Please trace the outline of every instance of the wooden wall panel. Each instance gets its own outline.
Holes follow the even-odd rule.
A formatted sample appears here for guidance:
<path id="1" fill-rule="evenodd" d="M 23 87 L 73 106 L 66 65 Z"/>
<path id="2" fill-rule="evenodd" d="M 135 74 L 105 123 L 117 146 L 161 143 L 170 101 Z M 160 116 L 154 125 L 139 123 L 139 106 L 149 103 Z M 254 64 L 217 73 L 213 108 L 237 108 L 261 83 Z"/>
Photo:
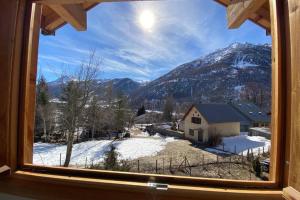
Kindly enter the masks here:
<path id="1" fill-rule="evenodd" d="M 290 156 L 290 160 L 289 164 L 290 168 L 289 173 L 289 186 L 291 186 L 300 192 L 300 0 L 288 0 L 288 12 L 289 19 L 290 47 L 289 46 L 290 56 L 291 60 L 290 61 L 291 66 L 290 70 L 291 98 L 291 104 L 290 123 L 291 129 Z"/>
<path id="2" fill-rule="evenodd" d="M 1 143 L 0 148 L 0 166 L 5 164 L 9 166 L 14 170 L 16 168 L 17 158 L 17 142 L 19 98 L 19 83 L 21 56 L 23 33 L 23 22 L 25 11 L 25 4 L 26 0 L 20 0 L 18 1 L 1 1 L 0 14 L 1 12 L 0 23 L 0 81 L 1 79 L 0 88 L 0 92 L 1 96 L 0 101 L 0 139 Z"/>

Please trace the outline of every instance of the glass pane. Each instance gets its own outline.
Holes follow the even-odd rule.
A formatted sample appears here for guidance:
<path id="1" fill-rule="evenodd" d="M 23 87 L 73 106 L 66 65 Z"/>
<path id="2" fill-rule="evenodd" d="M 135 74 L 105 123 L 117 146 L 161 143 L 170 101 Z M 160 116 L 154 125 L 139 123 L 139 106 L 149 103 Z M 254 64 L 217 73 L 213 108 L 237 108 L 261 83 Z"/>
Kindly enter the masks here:
<path id="1" fill-rule="evenodd" d="M 262 28 L 249 21 L 245 22 L 238 30 L 227 30 L 226 9 L 214 1 L 182 0 L 169 1 L 101 3 L 88 12 L 88 27 L 86 32 L 78 32 L 70 25 L 66 25 L 57 30 L 55 36 L 40 35 L 36 108 L 35 139 L 34 147 L 33 164 L 38 165 L 135 172 L 140 173 L 250 180 L 268 180 L 270 148 L 271 82 L 271 39 Z"/>

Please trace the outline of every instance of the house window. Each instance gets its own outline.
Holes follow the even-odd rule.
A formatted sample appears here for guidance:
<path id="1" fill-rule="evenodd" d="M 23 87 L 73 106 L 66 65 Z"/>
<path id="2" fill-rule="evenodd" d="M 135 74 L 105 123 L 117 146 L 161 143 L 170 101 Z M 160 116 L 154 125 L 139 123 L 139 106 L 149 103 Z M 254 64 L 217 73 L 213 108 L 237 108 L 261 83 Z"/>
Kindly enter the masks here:
<path id="1" fill-rule="evenodd" d="M 197 124 L 201 124 L 201 118 L 199 117 L 192 117 L 191 121 L 193 122 L 191 123 Z"/>
<path id="2" fill-rule="evenodd" d="M 194 130 L 193 129 L 189 129 L 189 134 L 190 136 L 194 136 Z"/>

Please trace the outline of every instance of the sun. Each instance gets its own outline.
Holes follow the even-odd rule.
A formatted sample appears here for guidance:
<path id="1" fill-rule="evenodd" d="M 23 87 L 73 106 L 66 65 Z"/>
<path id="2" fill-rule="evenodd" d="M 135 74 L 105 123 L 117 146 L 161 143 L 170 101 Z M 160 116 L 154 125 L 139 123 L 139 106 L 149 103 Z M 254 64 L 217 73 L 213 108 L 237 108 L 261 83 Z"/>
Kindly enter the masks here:
<path id="1" fill-rule="evenodd" d="M 139 17 L 139 22 L 141 26 L 144 30 L 151 31 L 155 24 L 155 17 L 153 13 L 154 12 L 148 11 L 150 10 L 146 10 L 142 12 Z"/>

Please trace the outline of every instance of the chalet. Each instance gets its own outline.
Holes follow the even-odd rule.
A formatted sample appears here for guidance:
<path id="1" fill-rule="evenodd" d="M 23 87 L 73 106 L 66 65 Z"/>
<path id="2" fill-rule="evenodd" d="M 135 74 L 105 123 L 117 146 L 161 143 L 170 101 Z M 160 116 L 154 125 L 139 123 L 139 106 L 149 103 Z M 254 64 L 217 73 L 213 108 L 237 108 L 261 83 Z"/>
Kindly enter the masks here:
<path id="1" fill-rule="evenodd" d="M 254 104 L 252 103 L 231 103 L 230 105 L 247 119 L 246 121 L 241 121 L 241 131 L 245 131 L 245 132 L 249 131 L 249 128 L 254 127 L 268 127 L 270 123 L 270 116 L 267 115 L 264 111 Z"/>
<path id="2" fill-rule="evenodd" d="M 217 134 L 221 135 L 222 137 L 238 135 L 240 134 L 240 121 L 248 121 L 245 117 L 234 109 L 231 105 L 227 104 L 198 104 L 200 105 L 195 105 L 191 107 L 185 115 L 183 119 L 184 123 L 184 130 L 185 138 L 190 139 L 196 142 L 203 143 L 207 142 L 210 136 Z"/>

